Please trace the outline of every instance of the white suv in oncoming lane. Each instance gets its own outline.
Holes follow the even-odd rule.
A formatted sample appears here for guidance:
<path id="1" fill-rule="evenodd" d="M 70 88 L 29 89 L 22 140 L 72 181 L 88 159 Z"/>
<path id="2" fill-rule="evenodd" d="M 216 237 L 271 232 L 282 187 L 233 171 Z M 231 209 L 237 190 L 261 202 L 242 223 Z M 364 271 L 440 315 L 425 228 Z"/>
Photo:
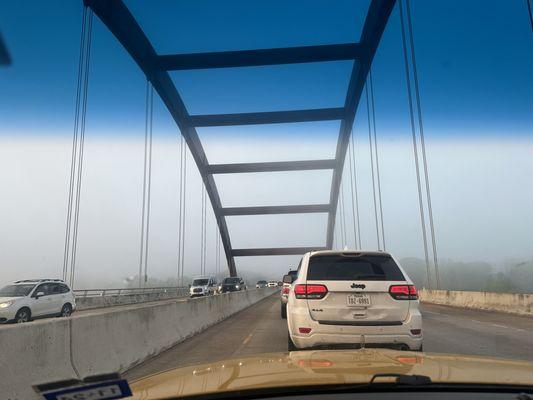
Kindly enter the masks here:
<path id="1" fill-rule="evenodd" d="M 0 323 L 13 322 L 22 323 L 27 322 L 33 319 L 54 316 L 60 316 L 67 317 L 76 309 L 76 305 L 74 296 L 71 290 L 62 280 L 56 279 L 42 279 L 38 280 L 22 280 L 6 286 L 0 289 Z"/>
<path id="2" fill-rule="evenodd" d="M 399 349 L 422 350 L 422 320 L 416 287 L 401 267 L 390 254 L 383 252 L 347 251 L 320 251 L 308 253 L 303 256 L 298 277 L 293 281 L 288 300 L 287 315 L 289 335 L 288 340 L 289 350 L 323 347 L 350 346 L 394 347 Z M 287 274 L 283 281 L 291 279 Z"/>

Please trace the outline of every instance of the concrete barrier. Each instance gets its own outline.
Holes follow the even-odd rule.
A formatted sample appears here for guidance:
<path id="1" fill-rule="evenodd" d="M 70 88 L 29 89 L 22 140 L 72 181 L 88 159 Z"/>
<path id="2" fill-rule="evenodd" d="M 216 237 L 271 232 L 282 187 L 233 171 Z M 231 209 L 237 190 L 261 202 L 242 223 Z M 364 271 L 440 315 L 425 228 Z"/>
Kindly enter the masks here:
<path id="1" fill-rule="evenodd" d="M 420 300 L 423 302 L 465 308 L 495 311 L 524 315 L 533 316 L 533 294 L 527 294 L 498 293 L 490 292 L 455 291 L 441 290 L 431 290 L 421 289 L 419 292 Z"/>
<path id="2" fill-rule="evenodd" d="M 0 329 L 0 368 L 2 375 L 0 382 L 0 392 L 3 400 L 39 399 L 31 385 L 59 380 L 84 377 L 96 374 L 123 371 L 134 366 L 218 322 L 273 294 L 277 289 L 265 288 L 192 299 L 179 299 L 122 307 L 116 311 L 103 309 L 76 316 L 38 321 L 26 324 L 7 326 Z"/>
<path id="3" fill-rule="evenodd" d="M 163 292 L 127 294 L 104 296 L 76 297 L 77 310 L 84 310 L 116 306 L 119 305 L 136 304 L 167 299 L 178 298 L 188 296 L 188 290 L 185 294 L 174 292 Z"/>

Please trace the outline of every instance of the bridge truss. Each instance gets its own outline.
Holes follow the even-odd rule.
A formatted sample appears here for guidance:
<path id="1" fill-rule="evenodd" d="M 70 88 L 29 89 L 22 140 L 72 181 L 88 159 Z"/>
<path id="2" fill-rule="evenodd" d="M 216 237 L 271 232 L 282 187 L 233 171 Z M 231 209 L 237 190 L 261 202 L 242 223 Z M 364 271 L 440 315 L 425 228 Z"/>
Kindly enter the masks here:
<path id="1" fill-rule="evenodd" d="M 371 64 L 396 0 L 371 0 L 359 41 L 354 43 L 236 51 L 162 55 L 157 53 L 144 32 L 122 0 L 84 0 L 85 3 L 108 28 L 142 70 L 166 106 L 186 141 L 201 176 L 211 203 L 219 229 L 231 276 L 236 276 L 235 257 L 274 255 L 300 255 L 309 250 L 332 249 L 340 185 L 347 150 L 356 112 Z M 285 111 L 206 115 L 190 115 L 176 87 L 170 77 L 169 71 L 260 66 L 336 61 L 354 60 L 344 107 Z M 335 158 L 319 160 L 225 164 L 209 164 L 196 128 L 204 127 L 305 122 L 335 120 L 340 121 L 340 129 L 337 141 Z M 299 171 L 305 170 L 332 170 L 332 179 L 328 204 L 294 205 L 250 207 L 223 207 L 214 178 L 215 174 L 233 174 L 254 172 Z M 328 213 L 326 240 L 323 246 L 315 247 L 255 248 L 236 249 L 232 247 L 225 216 L 236 216 L 270 214 L 293 214 L 297 213 Z"/>

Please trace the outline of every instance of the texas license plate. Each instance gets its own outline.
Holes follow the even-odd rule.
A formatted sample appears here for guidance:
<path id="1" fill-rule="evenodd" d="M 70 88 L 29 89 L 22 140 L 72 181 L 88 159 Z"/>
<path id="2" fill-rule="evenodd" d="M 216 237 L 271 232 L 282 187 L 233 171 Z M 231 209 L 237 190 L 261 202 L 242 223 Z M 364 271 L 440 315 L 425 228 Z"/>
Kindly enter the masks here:
<path id="1" fill-rule="evenodd" d="M 367 307 L 371 305 L 370 296 L 367 294 L 352 294 L 347 296 L 347 306 Z"/>

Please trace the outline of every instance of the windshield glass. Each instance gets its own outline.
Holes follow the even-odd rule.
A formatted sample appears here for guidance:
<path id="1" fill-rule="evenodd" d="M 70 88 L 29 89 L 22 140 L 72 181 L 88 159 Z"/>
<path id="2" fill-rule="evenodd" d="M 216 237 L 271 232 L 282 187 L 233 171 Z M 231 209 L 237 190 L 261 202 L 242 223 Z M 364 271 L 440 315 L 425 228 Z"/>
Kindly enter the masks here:
<path id="1" fill-rule="evenodd" d="M 307 280 L 326 280 L 330 281 L 341 280 L 374 280 L 401 281 L 406 280 L 397 265 L 391 257 L 387 256 L 376 256 L 368 255 L 366 256 L 314 256 L 310 258 L 309 267 L 307 275 Z"/>
<path id="2" fill-rule="evenodd" d="M 0 297 L 18 297 L 27 296 L 35 286 L 34 284 L 30 284 L 26 285 L 8 285 L 0 289 Z"/>
<path id="3" fill-rule="evenodd" d="M 217 396 L 226 389 L 239 396 L 243 385 L 325 383 L 367 378 L 370 372 L 425 375 L 438 379 L 488 379 L 506 381 L 516 369 L 528 366 L 533 377 L 533 0 L 44 0 L 0 0 L 0 289 L 0 400 L 43 398 L 32 386 L 66 381 L 114 373 L 143 388 L 131 398 L 149 399 L 164 384 L 166 398 Z M 177 367 L 191 367 L 186 377 L 169 377 Z M 478 356 L 517 361 L 513 367 L 499 361 L 479 361 Z M 485 364 L 494 367 L 488 374 L 468 375 Z M 77 396 L 96 399 L 95 392 Z"/>

